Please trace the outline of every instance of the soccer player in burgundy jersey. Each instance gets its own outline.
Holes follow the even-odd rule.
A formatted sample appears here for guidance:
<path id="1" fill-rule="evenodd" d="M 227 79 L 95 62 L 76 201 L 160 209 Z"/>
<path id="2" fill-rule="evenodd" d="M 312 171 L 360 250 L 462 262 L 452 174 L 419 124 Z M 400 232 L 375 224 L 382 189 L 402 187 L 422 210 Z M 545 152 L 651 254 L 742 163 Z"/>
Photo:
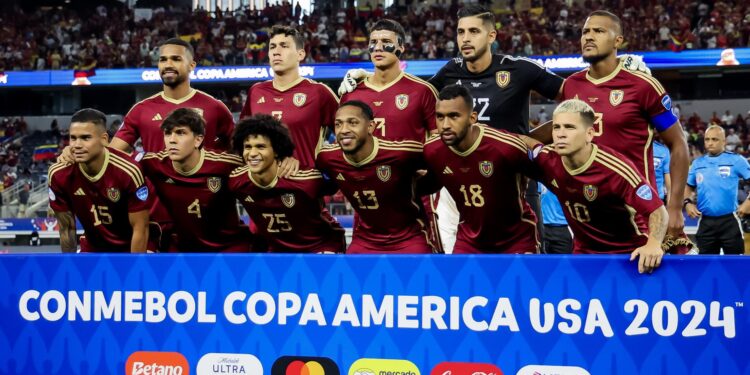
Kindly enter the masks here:
<path id="1" fill-rule="evenodd" d="M 295 147 L 293 156 L 299 163 L 299 167 L 306 170 L 315 168 L 315 155 L 322 145 L 326 130 L 332 129 L 335 113 L 338 107 L 338 98 L 328 86 L 300 76 L 299 67 L 305 57 L 304 40 L 298 30 L 287 26 L 274 26 L 271 31 L 269 43 L 269 57 L 274 76 L 272 80 L 258 83 L 249 88 L 247 98 L 240 116 L 241 119 L 260 113 L 272 115 L 284 123 L 289 129 Z M 297 168 L 287 167 L 284 160 L 280 175 L 285 176 Z"/>
<path id="2" fill-rule="evenodd" d="M 343 253 L 345 247 L 344 230 L 323 214 L 320 198 L 323 194 L 335 192 L 335 185 L 324 180 L 322 174 L 315 169 L 301 170 L 285 178 L 279 178 L 279 164 L 281 160 L 292 155 L 294 148 L 288 129 L 272 116 L 263 114 L 257 114 L 239 122 L 233 138 L 235 152 L 242 155 L 247 165 L 236 169 L 229 178 L 229 189 L 246 209 L 257 228 L 257 234 L 266 238 L 269 252 L 290 253 Z"/>
<path id="3" fill-rule="evenodd" d="M 413 141 L 392 142 L 373 137 L 375 126 L 372 111 L 367 104 L 359 101 L 351 101 L 342 104 L 338 109 L 334 128 L 338 145 L 323 148 L 316 159 L 320 170 L 336 183 L 359 215 L 347 253 L 433 253 L 427 237 L 423 208 L 416 195 L 415 181 L 418 170 L 425 168 L 422 156 L 422 143 Z"/>
<path id="4" fill-rule="evenodd" d="M 49 202 L 60 224 L 61 247 L 63 252 L 76 252 L 76 216 L 84 227 L 84 234 L 80 242 L 82 252 L 126 252 L 141 253 L 147 250 L 149 217 L 148 210 L 152 203 L 148 187 L 140 168 L 129 156 L 117 150 L 107 148 L 106 118 L 104 114 L 94 109 L 83 109 L 72 115 L 70 130 L 70 146 L 75 163 L 57 163 L 49 167 Z"/>
<path id="5" fill-rule="evenodd" d="M 536 216 L 523 198 L 522 174 L 531 166 L 526 145 L 517 135 L 485 126 L 475 125 L 477 113 L 473 111 L 473 100 L 468 90 L 463 86 L 451 85 L 440 91 L 436 108 L 437 124 L 440 136 L 428 140 L 424 147 L 424 156 L 430 168 L 428 179 L 437 181 L 436 187 L 444 186 L 455 201 L 459 214 L 458 232 L 452 253 L 537 253 Z"/>
<path id="6" fill-rule="evenodd" d="M 247 228 L 241 226 L 234 197 L 228 187 L 229 176 L 232 170 L 243 165 L 242 159 L 233 154 L 219 153 L 204 149 L 202 145 L 205 134 L 205 124 L 203 119 L 195 110 L 184 108 L 176 110 L 167 116 L 161 125 L 166 150 L 158 153 L 146 153 L 141 162 L 144 172 L 154 186 L 160 200 L 172 215 L 175 223 L 175 249 L 180 252 L 248 252 L 250 248 L 250 236 Z"/>
<path id="7" fill-rule="evenodd" d="M 654 130 L 658 131 L 665 144 L 670 150 L 671 157 L 670 168 L 672 183 L 669 195 L 681 197 L 685 189 L 689 164 L 687 146 L 679 119 L 673 114 L 671 99 L 657 79 L 645 73 L 624 69 L 616 54 L 624 41 L 620 19 L 612 13 L 600 10 L 591 13 L 583 26 L 581 40 L 583 59 L 591 64 L 589 68 L 573 74 L 565 80 L 562 90 L 564 99 L 577 98 L 586 102 L 594 109 L 596 116 L 594 127 L 594 143 L 609 147 L 621 153 L 633 163 L 649 184 L 655 188 L 653 153 L 652 145 Z M 681 200 L 668 201 L 667 210 L 669 214 L 669 236 L 677 239 L 681 236 L 684 223 Z"/>
<path id="8" fill-rule="evenodd" d="M 162 43 L 159 48 L 159 57 L 158 68 L 163 84 L 163 91 L 135 104 L 126 115 L 122 125 L 115 135 L 110 146 L 128 152 L 140 137 L 145 152 L 159 152 L 165 149 L 164 138 L 159 126 L 168 114 L 179 108 L 193 108 L 205 119 L 206 129 L 204 147 L 211 150 L 227 151 L 234 126 L 232 114 L 222 102 L 190 86 L 190 73 L 195 69 L 194 52 L 192 46 L 181 39 L 173 38 Z"/>
<path id="9" fill-rule="evenodd" d="M 631 253 L 631 259 L 639 258 L 638 272 L 651 272 L 660 265 L 663 254 L 661 246 L 667 227 L 667 212 L 655 189 L 646 181 L 629 160 L 607 146 L 592 144 L 596 131 L 594 127 L 596 116 L 592 107 L 580 100 L 573 99 L 562 102 L 553 113 L 553 145 L 544 147 L 538 142 L 525 137 L 525 141 L 534 147 L 533 158 L 536 168 L 531 170 L 559 199 L 568 222 L 574 234 L 574 253 Z M 636 223 L 636 215 L 641 215 L 648 218 L 648 225 Z"/>

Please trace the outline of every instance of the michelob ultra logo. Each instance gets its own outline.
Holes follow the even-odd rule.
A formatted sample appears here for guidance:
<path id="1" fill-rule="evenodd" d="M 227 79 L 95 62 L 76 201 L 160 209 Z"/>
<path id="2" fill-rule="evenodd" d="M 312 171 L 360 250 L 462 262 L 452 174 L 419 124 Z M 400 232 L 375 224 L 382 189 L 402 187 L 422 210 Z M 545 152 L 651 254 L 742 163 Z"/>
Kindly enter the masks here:
<path id="1" fill-rule="evenodd" d="M 175 352 L 154 352 L 141 351 L 133 353 L 128 357 L 125 368 L 125 375 L 189 375 L 190 367 L 187 360 L 182 354 Z"/>
<path id="2" fill-rule="evenodd" d="M 217 375 L 240 374 L 263 374 L 263 368 L 259 359 L 251 354 L 225 353 L 207 353 L 201 357 L 196 367 L 196 371 L 197 375 Z"/>
<path id="3" fill-rule="evenodd" d="M 328 358 L 322 357 L 283 356 L 277 359 L 274 363 L 271 370 L 271 375 L 339 375 L 340 373 L 338 368 L 334 361 Z"/>
<path id="4" fill-rule="evenodd" d="M 383 375 L 387 374 L 410 375 L 421 375 L 415 363 L 405 360 L 385 359 L 363 358 L 354 362 L 349 369 L 349 375 Z"/>

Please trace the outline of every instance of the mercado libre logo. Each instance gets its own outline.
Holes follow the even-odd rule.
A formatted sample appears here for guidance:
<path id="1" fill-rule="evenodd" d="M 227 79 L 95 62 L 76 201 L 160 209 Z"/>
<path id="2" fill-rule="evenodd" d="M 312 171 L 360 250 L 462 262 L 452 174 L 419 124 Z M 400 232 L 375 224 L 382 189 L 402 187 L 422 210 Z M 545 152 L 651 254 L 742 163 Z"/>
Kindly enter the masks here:
<path id="1" fill-rule="evenodd" d="M 351 366 L 348 373 L 350 375 L 378 375 L 387 374 L 410 375 L 420 375 L 420 372 L 415 364 L 406 360 L 384 359 L 362 358 L 354 362 Z"/>
<path id="2" fill-rule="evenodd" d="M 322 357 L 285 356 L 277 359 L 272 366 L 271 375 L 339 375 L 340 373 L 338 368 L 334 361 L 328 358 Z"/>
<path id="3" fill-rule="evenodd" d="M 187 360 L 182 354 L 175 352 L 155 352 L 139 351 L 131 354 L 128 358 L 125 367 L 125 375 L 132 375 L 161 374 L 184 375 L 189 375 L 190 371 L 190 367 Z"/>

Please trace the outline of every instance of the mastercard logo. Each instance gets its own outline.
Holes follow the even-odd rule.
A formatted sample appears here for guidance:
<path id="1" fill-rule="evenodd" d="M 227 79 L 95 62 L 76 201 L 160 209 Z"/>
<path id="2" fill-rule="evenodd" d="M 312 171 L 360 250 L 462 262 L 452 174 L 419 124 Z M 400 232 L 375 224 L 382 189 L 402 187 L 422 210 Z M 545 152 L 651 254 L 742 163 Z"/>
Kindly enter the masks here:
<path id="1" fill-rule="evenodd" d="M 340 375 L 339 370 L 335 363 L 331 359 L 323 357 L 310 357 L 284 356 L 276 360 L 272 367 L 271 372 L 272 375 Z"/>

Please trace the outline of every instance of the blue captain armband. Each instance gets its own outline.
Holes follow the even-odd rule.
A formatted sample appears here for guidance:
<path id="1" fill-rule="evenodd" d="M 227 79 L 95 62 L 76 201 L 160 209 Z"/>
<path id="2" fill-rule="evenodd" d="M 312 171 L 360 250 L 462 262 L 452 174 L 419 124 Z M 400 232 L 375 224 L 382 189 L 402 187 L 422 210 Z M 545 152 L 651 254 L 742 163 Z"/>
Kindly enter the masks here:
<path id="1" fill-rule="evenodd" d="M 671 110 L 668 110 L 651 118 L 651 121 L 650 121 L 656 130 L 661 133 L 669 128 L 678 121 L 677 117 L 673 114 Z"/>

